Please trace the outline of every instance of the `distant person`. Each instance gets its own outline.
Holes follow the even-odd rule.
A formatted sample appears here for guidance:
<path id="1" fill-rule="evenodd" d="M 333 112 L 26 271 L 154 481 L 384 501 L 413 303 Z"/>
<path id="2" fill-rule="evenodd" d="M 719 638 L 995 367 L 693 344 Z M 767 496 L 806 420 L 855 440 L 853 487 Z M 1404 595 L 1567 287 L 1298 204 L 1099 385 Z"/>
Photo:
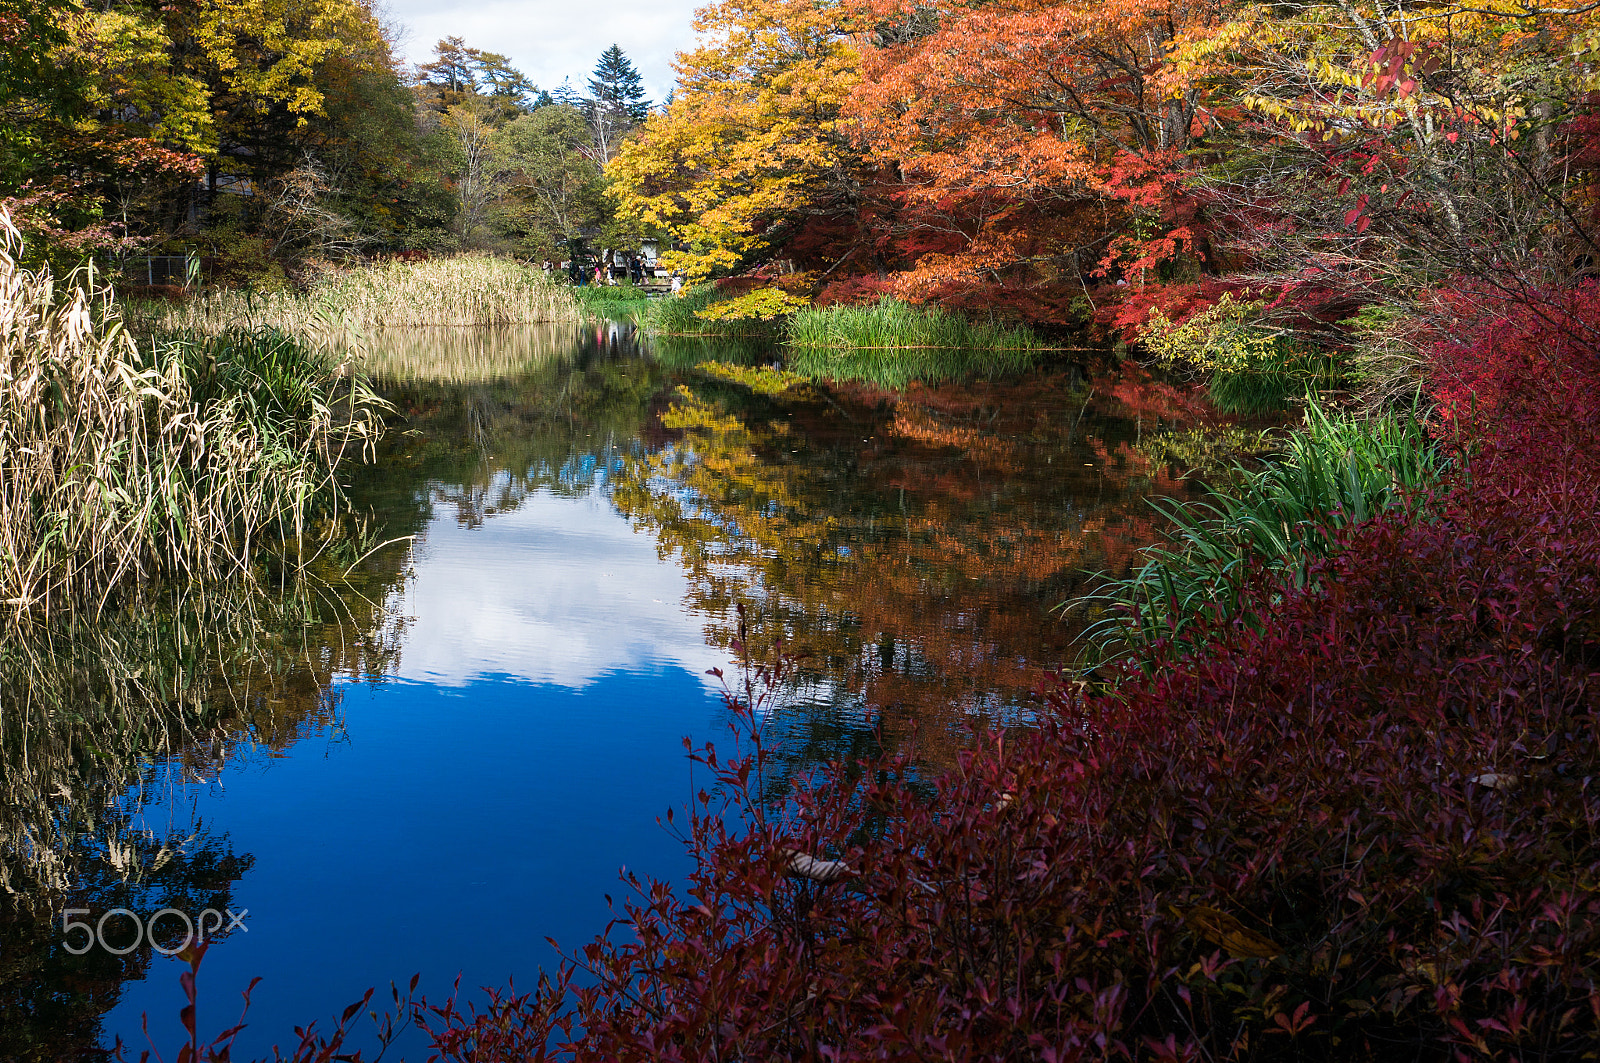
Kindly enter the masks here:
<path id="1" fill-rule="evenodd" d="M 680 295 L 683 287 L 683 277 L 682 273 L 678 271 L 674 271 L 671 276 L 671 293 L 675 296 Z"/>
<path id="2" fill-rule="evenodd" d="M 642 284 L 643 279 L 643 268 L 641 262 L 637 257 L 632 257 L 629 264 L 630 280 L 636 285 Z"/>
<path id="3" fill-rule="evenodd" d="M 597 264 L 594 269 L 593 276 L 593 284 L 600 285 L 603 283 L 603 268 L 601 265 Z"/>

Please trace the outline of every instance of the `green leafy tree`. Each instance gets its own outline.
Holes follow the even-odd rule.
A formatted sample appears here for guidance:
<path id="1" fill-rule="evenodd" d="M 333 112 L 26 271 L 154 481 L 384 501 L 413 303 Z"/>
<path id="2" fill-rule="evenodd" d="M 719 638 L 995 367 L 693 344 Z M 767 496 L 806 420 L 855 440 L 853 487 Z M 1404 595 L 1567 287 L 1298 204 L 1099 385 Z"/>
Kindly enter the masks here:
<path id="1" fill-rule="evenodd" d="M 604 196 L 600 168 L 588 157 L 589 127 L 583 112 L 572 106 L 556 105 L 543 107 L 510 123 L 501 133 L 502 156 L 509 175 L 510 201 L 507 218 L 520 243 L 530 253 L 555 254 L 566 240 L 576 237 L 593 237 L 609 217 L 609 205 Z"/>
<path id="2" fill-rule="evenodd" d="M 450 229 L 460 205 L 448 177 L 454 158 L 444 133 L 419 122 L 417 100 L 388 64 L 340 61 L 329 64 L 323 75 L 328 98 L 327 115 L 310 124 L 302 136 L 307 156 L 321 165 L 330 187 L 332 206 L 353 223 L 365 250 L 404 250 L 436 248 L 454 241 Z"/>
<path id="3" fill-rule="evenodd" d="M 0 181 L 6 189 L 17 189 L 40 165 L 46 125 L 70 119 L 83 110 L 85 85 L 48 59 L 52 51 L 68 41 L 59 17 L 69 6 L 62 0 L 0 0 Z"/>

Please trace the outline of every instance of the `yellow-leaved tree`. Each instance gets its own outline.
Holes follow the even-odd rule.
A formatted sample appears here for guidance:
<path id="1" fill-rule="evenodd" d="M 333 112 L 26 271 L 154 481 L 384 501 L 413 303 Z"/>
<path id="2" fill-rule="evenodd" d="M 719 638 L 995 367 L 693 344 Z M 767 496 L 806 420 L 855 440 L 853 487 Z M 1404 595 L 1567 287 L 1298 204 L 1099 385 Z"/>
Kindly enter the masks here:
<path id="1" fill-rule="evenodd" d="M 859 218 L 859 155 L 841 127 L 840 109 L 859 78 L 859 57 L 849 38 L 849 11 L 839 0 L 723 0 L 700 9 L 694 23 L 703 43 L 677 58 L 678 88 L 666 111 L 653 114 L 606 169 L 621 215 L 669 230 L 685 249 L 663 255 L 665 264 L 697 278 L 738 268 L 785 242 L 812 221 L 852 224 Z"/>

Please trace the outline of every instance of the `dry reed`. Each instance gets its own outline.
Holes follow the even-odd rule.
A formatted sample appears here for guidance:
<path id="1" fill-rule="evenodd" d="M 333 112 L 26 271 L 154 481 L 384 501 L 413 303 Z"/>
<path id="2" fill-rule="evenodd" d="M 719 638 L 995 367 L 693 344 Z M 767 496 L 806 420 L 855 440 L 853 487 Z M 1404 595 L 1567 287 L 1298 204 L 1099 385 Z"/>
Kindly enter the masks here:
<path id="1" fill-rule="evenodd" d="M 160 576 L 219 577 L 247 572 L 262 537 L 299 538 L 312 505 L 336 490 L 331 471 L 352 442 L 370 442 L 379 430 L 375 401 L 356 378 L 338 380 L 330 358 L 273 333 L 229 333 L 210 340 L 172 338 L 137 343 L 122 326 L 108 288 L 83 270 L 58 283 L 49 270 L 27 271 L 18 264 L 22 239 L 7 215 L 0 214 L 0 605 L 6 614 L 49 613 L 70 604 L 103 603 L 119 586 Z"/>
<path id="2" fill-rule="evenodd" d="M 397 261 L 330 273 L 306 292 L 255 292 L 215 288 L 183 303 L 142 303 L 129 323 L 141 331 L 189 331 L 214 335 L 231 328 L 268 325 L 314 341 L 342 338 L 346 333 L 415 326 L 478 327 L 582 320 L 585 314 L 569 288 L 547 278 L 541 271 L 489 255 L 465 255 L 414 262 Z"/>

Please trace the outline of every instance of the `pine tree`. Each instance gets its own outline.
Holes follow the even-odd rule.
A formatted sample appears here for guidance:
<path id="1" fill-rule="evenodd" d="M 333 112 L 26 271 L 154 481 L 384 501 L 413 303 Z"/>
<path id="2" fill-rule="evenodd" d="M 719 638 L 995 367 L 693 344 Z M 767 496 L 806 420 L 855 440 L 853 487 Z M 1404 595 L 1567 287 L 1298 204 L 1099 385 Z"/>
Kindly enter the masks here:
<path id="1" fill-rule="evenodd" d="M 475 92 L 478 86 L 473 68 L 480 54 L 479 50 L 467 46 L 460 36 L 452 36 L 441 39 L 434 47 L 435 61 L 419 65 L 417 69 L 423 80 L 434 83 L 454 93 Z"/>
<path id="2" fill-rule="evenodd" d="M 484 51 L 478 52 L 474 58 L 474 65 L 490 95 L 510 102 L 514 107 L 531 110 L 536 105 L 532 102 L 541 95 L 541 91 L 527 76 L 510 64 L 509 58 L 501 54 Z"/>
<path id="3" fill-rule="evenodd" d="M 593 99 L 622 113 L 633 123 L 642 123 L 649 114 L 650 104 L 646 98 L 640 75 L 618 45 L 614 44 L 600 56 L 588 85 Z"/>
<path id="4" fill-rule="evenodd" d="M 552 102 L 559 105 L 564 105 L 582 108 L 584 104 L 582 97 L 571 87 L 570 79 L 563 79 L 562 84 L 549 93 Z"/>

